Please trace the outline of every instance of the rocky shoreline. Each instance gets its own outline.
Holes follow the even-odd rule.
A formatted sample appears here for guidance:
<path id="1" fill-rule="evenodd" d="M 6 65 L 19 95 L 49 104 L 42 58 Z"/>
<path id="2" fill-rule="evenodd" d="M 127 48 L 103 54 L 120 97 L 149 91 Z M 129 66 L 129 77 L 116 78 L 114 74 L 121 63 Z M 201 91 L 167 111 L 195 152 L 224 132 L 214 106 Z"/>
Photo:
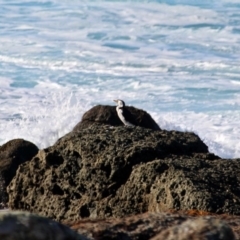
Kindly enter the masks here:
<path id="1" fill-rule="evenodd" d="M 223 159 L 209 152 L 208 148 L 198 136 L 191 132 L 166 131 L 161 129 L 147 112 L 139 109 L 128 107 L 135 120 L 137 127 L 124 127 L 120 121 L 113 106 L 104 106 L 98 105 L 84 114 L 82 120 L 74 127 L 73 131 L 60 138 L 53 146 L 39 150 L 34 144 L 22 139 L 16 139 L 8 142 L 0 147 L 0 198 L 3 207 L 9 207 L 12 211 L 3 211 L 0 226 L 0 238 L 5 217 L 13 219 L 13 230 L 16 222 L 27 218 L 23 213 L 15 215 L 15 211 L 23 211 L 37 226 L 38 222 L 46 221 L 48 226 L 52 225 L 52 221 L 58 221 L 76 231 L 70 238 L 45 238 L 49 239 L 200 239 L 239 239 L 240 219 L 240 159 Z M 36 215 L 42 216 L 40 220 L 36 222 Z"/>

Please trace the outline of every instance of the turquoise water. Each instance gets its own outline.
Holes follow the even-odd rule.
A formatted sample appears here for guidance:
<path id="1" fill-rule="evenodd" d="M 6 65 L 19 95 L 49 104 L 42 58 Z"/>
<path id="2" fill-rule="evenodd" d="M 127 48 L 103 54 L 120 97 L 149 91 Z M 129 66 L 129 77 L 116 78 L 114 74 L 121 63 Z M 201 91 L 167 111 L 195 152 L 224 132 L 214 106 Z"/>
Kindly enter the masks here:
<path id="1" fill-rule="evenodd" d="M 0 0 L 0 133 L 0 144 L 14 138 L 20 137 L 32 141 L 41 148 L 51 145 L 60 137 L 70 131 L 80 120 L 83 113 L 96 104 L 105 104 L 114 105 L 112 99 L 121 98 L 128 104 L 148 111 L 162 128 L 170 130 L 192 131 L 198 134 L 209 147 L 210 151 L 223 157 L 230 158 L 240 157 L 240 126 L 239 122 L 240 110 L 240 4 L 236 1 L 194 1 L 190 0 L 169 1 L 54 1 Z"/>

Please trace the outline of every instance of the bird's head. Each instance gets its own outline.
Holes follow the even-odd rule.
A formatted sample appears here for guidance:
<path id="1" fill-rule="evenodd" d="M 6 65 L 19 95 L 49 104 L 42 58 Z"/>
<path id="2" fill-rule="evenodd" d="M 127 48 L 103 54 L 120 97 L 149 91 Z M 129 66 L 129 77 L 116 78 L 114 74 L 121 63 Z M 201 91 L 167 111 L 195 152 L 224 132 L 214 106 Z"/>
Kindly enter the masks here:
<path id="1" fill-rule="evenodd" d="M 112 101 L 116 102 L 118 107 L 125 107 L 125 102 L 123 100 L 117 99 L 118 100 L 114 100 Z"/>

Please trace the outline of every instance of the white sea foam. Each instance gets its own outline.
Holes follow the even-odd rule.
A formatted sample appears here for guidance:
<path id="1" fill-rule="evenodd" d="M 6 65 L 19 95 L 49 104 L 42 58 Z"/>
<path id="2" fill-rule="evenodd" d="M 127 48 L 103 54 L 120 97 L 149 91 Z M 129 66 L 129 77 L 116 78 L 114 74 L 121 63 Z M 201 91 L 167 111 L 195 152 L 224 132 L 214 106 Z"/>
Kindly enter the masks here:
<path id="1" fill-rule="evenodd" d="M 55 85 L 46 84 L 46 88 L 43 86 L 30 91 L 32 92 L 22 91 L 18 92 L 18 99 L 12 99 L 8 98 L 9 104 L 13 109 L 6 109 L 2 115 L 0 129 L 1 133 L 4 133 L 1 136 L 0 142 L 3 143 L 8 140 L 21 137 L 33 142 L 41 148 L 51 145 L 59 138 L 63 135 L 72 130 L 73 126 L 80 120 L 81 115 L 86 109 L 90 107 L 86 102 L 81 102 L 81 99 L 76 99 L 76 96 L 72 93 L 63 88 L 59 87 L 57 92 Z M 15 100 L 18 102 L 14 104 Z M 8 113 L 12 112 L 12 114 Z"/>
<path id="2" fill-rule="evenodd" d="M 239 8 L 235 1 L 203 1 L 196 3 L 189 0 L 175 1 L 165 1 L 165 5 L 157 1 L 59 1 L 55 0 L 41 1 L 17 0 L 13 2 L 0 0 L 1 7 L 0 38 L 0 144 L 14 138 L 20 137 L 32 141 L 41 148 L 51 145 L 60 137 L 70 131 L 79 120 L 84 112 L 96 104 L 115 104 L 111 101 L 116 98 L 124 99 L 126 103 L 148 111 L 162 128 L 196 132 L 209 147 L 209 150 L 223 157 L 232 158 L 240 156 L 239 147 L 240 126 L 239 122 L 240 88 L 240 45 Z"/>
<path id="3" fill-rule="evenodd" d="M 236 158 L 240 156 L 240 138 L 239 123 L 240 111 L 234 112 L 234 113 L 230 111 L 226 113 L 216 112 L 212 112 L 211 115 L 207 113 L 198 113 L 185 111 L 186 112 L 175 112 L 156 114 L 152 114 L 162 128 L 170 130 L 189 131 L 198 134 L 208 147 L 209 151 L 217 154 L 222 157 L 227 158 Z"/>

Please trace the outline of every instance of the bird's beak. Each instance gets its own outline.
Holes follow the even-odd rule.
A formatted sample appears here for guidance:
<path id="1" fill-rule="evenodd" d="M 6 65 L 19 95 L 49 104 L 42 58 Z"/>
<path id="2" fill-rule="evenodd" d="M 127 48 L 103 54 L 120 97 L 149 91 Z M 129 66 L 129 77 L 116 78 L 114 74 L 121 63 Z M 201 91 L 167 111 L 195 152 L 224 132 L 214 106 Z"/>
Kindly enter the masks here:
<path id="1" fill-rule="evenodd" d="M 116 100 L 112 100 L 117 103 L 119 101 Z"/>

